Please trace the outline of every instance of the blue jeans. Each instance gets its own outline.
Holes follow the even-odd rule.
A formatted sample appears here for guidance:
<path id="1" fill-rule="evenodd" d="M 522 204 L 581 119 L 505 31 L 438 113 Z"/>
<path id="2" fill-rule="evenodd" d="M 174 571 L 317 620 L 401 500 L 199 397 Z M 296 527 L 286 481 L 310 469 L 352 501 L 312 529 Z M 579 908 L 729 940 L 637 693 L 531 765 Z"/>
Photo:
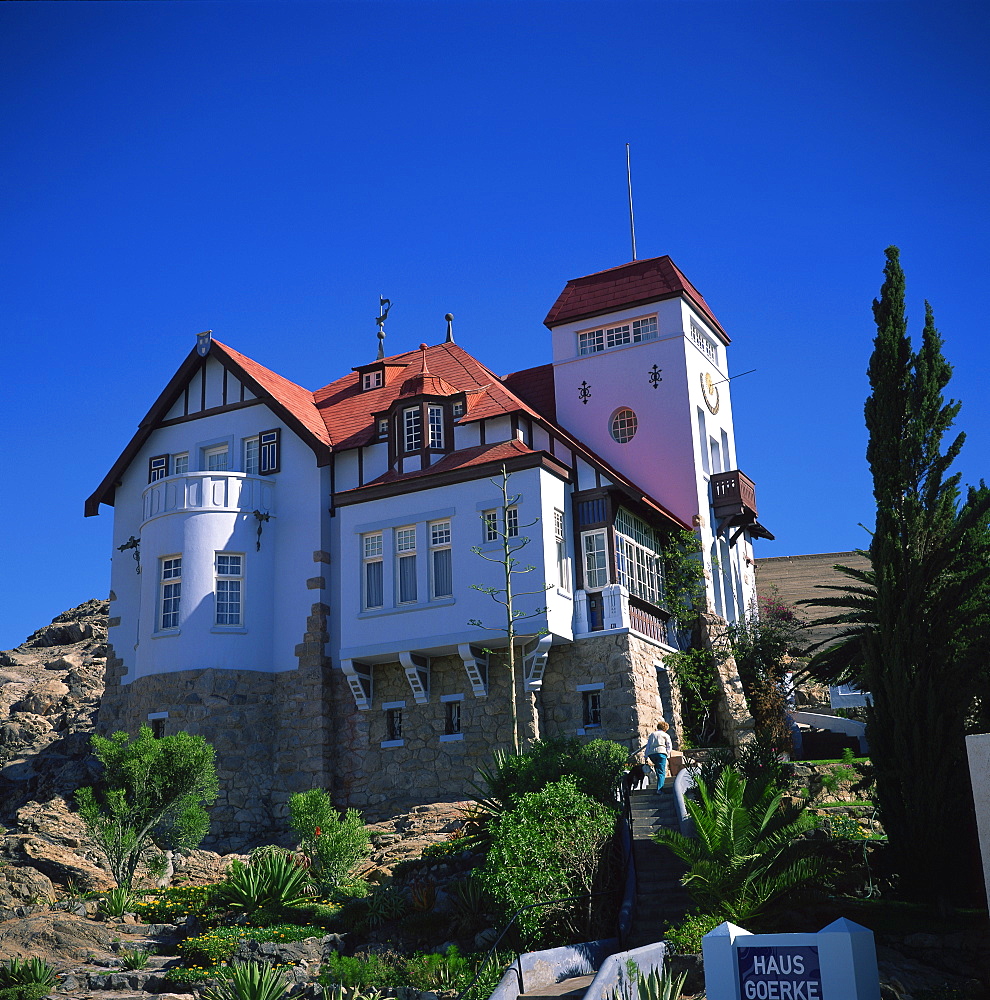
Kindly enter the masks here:
<path id="1" fill-rule="evenodd" d="M 667 768 L 667 754 L 651 754 L 649 758 L 650 762 L 657 772 L 657 792 L 661 791 L 664 786 Z"/>

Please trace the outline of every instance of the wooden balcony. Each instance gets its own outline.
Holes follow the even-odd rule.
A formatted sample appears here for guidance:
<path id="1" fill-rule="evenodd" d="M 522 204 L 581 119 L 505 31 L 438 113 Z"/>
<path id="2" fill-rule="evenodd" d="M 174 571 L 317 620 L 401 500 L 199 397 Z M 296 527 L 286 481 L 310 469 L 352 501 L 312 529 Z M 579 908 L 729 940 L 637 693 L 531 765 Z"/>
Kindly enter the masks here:
<path id="1" fill-rule="evenodd" d="M 711 480 L 712 501 L 716 518 L 732 514 L 750 513 L 755 517 L 757 513 L 755 493 L 755 484 L 739 470 L 713 474 Z"/>
<path id="2" fill-rule="evenodd" d="M 711 475 L 712 504 L 718 532 L 730 527 L 738 528 L 732 539 L 733 543 L 743 530 L 748 530 L 752 535 L 773 540 L 773 535 L 759 523 L 755 492 L 755 483 L 738 469 Z"/>

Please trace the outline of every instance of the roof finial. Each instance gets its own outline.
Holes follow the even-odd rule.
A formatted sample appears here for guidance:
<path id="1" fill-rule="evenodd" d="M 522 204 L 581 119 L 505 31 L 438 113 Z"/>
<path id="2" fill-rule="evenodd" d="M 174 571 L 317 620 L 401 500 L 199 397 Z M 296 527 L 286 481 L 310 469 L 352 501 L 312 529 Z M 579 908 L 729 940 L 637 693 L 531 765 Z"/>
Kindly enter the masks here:
<path id="1" fill-rule="evenodd" d="M 447 323 L 446 343 L 455 343 L 452 328 L 453 314 L 448 312 L 445 316 L 445 319 Z"/>
<path id="2" fill-rule="evenodd" d="M 390 300 L 380 295 L 380 313 L 376 320 L 378 331 L 377 335 L 379 340 L 377 359 L 381 360 L 385 357 L 384 350 L 384 340 L 386 335 L 384 329 L 384 324 L 392 305 Z"/>

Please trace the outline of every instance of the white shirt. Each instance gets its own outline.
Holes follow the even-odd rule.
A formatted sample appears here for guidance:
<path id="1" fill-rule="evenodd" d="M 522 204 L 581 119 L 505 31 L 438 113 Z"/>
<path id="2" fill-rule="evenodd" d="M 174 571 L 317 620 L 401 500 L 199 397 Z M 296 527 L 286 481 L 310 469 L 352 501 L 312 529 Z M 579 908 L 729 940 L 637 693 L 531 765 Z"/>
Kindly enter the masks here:
<path id="1" fill-rule="evenodd" d="M 647 759 L 653 754 L 664 754 L 669 756 L 672 750 L 672 744 L 671 739 L 668 733 L 660 730 L 654 730 L 648 736 L 647 742 L 644 750 L 644 754 Z"/>

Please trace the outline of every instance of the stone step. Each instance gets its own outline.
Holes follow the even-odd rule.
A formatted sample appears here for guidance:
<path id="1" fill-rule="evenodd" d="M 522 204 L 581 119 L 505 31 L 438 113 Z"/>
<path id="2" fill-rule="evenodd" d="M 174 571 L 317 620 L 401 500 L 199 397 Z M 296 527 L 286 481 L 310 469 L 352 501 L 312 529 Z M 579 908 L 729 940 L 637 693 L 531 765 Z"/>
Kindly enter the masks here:
<path id="1" fill-rule="evenodd" d="M 584 995 L 596 975 L 590 974 L 584 976 L 571 978 L 558 983 L 547 986 L 535 988 L 519 995 L 521 997 L 552 1000 L 560 1000 L 565 997 L 569 1000 L 576 1000 Z"/>

